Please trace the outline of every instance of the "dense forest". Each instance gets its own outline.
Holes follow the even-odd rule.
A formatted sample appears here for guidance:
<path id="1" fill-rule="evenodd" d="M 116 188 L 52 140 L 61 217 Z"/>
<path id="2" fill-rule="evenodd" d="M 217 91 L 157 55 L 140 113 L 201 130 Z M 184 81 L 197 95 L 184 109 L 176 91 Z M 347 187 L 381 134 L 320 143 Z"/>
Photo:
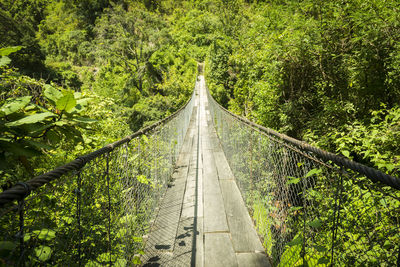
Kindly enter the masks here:
<path id="1" fill-rule="evenodd" d="M 125 136 L 170 115 L 184 105 L 192 95 L 197 73 L 197 64 L 204 61 L 206 82 L 215 99 L 226 108 L 257 123 L 334 153 L 345 156 L 394 176 L 399 176 L 400 162 L 400 2 L 396 0 L 258 0 L 207 0 L 199 1 L 149 0 L 0 0 L 0 184 L 3 190 L 19 181 L 25 181 Z M 49 258 L 35 260 L 46 262 Z"/>
<path id="2" fill-rule="evenodd" d="M 181 106 L 190 96 L 196 72 L 196 62 L 206 61 L 206 76 L 211 92 L 223 106 L 258 123 L 393 174 L 397 174 L 399 169 L 400 73 L 400 17 L 398 1 L 353 0 L 323 1 L 242 1 L 238 0 L 192 1 L 129 1 L 89 0 L 79 1 L 21 0 L 15 1 L 1 0 L 0 5 L 1 54 L 0 69 L 1 182 L 20 180 L 41 172 L 112 141 L 170 114 Z"/>

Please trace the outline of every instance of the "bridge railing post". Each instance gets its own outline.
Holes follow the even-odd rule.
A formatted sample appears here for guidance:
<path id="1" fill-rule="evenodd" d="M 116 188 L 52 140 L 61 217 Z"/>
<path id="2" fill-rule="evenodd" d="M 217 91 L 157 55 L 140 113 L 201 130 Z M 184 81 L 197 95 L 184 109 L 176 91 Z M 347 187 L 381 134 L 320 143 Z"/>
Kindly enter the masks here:
<path id="1" fill-rule="evenodd" d="M 108 212 L 107 217 L 108 221 L 107 230 L 108 239 L 107 244 L 108 242 L 109 262 L 109 266 L 112 266 L 112 260 L 111 241 L 111 206 L 110 187 L 110 172 L 109 174 L 110 167 L 109 169 L 110 161 L 110 153 L 109 151 L 106 155 L 106 168 L 105 172 L 106 182 L 106 186 L 108 205 Z"/>
<path id="2" fill-rule="evenodd" d="M 81 248 L 82 236 L 81 217 L 81 170 L 79 170 L 76 175 L 77 179 L 77 187 L 75 191 L 76 197 L 76 217 L 78 232 L 77 251 L 78 257 L 77 261 L 79 266 L 82 266 Z"/>
<path id="3" fill-rule="evenodd" d="M 24 214 L 25 198 L 22 198 L 22 199 L 18 201 L 18 205 L 19 223 L 19 231 L 17 235 L 19 240 L 19 250 L 20 248 L 19 265 L 21 266 L 25 266 L 25 253 L 24 234 Z"/>
<path id="4" fill-rule="evenodd" d="M 334 253 L 335 245 L 337 237 L 337 232 L 340 225 L 340 212 L 342 196 L 343 184 L 343 176 L 339 176 L 341 177 L 335 177 L 337 178 L 336 191 L 334 199 L 335 199 L 334 208 L 334 212 L 332 228 L 332 236 L 331 255 L 331 264 L 334 265 Z M 343 172 L 343 168 L 341 168 L 342 173 Z"/>

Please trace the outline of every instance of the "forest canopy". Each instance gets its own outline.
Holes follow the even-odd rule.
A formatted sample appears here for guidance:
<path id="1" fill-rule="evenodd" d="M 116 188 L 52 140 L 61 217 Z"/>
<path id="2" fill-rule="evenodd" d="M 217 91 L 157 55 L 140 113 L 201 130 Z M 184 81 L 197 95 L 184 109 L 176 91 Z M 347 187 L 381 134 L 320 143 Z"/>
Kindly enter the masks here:
<path id="1" fill-rule="evenodd" d="M 188 1 L 156 0 L 107 0 L 57 1 L 45 0 L 25 1 L 0 0 L 0 128 L 0 184 L 24 180 L 118 139 L 129 133 L 171 114 L 186 102 L 190 96 L 194 85 L 197 62 L 205 61 L 207 82 L 213 96 L 225 107 L 260 124 L 379 169 L 393 175 L 398 175 L 399 168 L 400 86 L 400 3 L 394 0 L 338 0 L 330 1 L 314 0 L 294 1 L 286 0 L 264 1 L 220 0 Z"/>

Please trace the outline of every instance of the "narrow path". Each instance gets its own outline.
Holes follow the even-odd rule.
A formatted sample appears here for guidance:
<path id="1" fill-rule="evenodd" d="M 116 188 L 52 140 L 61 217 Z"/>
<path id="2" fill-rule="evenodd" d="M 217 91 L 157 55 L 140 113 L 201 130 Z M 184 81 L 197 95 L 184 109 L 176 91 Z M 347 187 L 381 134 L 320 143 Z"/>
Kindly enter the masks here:
<path id="1" fill-rule="evenodd" d="M 157 217 L 154 223 L 146 243 L 145 255 L 143 258 L 144 266 L 269 266 L 267 258 L 244 203 L 213 126 L 209 112 L 204 77 L 199 76 L 196 86 L 196 102 L 187 134 L 177 164 L 177 169 L 173 176 L 173 184 L 167 191 L 163 200 Z"/>

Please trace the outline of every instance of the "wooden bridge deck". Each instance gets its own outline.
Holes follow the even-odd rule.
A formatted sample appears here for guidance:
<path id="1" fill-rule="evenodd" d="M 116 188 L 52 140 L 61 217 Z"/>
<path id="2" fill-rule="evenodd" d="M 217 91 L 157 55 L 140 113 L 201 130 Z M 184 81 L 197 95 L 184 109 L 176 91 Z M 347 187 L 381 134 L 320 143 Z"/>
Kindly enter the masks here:
<path id="1" fill-rule="evenodd" d="M 196 101 L 191 120 L 177 164 L 177 168 L 173 176 L 172 186 L 168 189 L 162 201 L 159 211 L 146 242 L 145 255 L 142 259 L 145 266 L 269 266 L 268 260 L 242 198 L 224 154 L 209 115 L 207 98 L 204 80 L 204 76 L 199 76 L 196 86 Z"/>

